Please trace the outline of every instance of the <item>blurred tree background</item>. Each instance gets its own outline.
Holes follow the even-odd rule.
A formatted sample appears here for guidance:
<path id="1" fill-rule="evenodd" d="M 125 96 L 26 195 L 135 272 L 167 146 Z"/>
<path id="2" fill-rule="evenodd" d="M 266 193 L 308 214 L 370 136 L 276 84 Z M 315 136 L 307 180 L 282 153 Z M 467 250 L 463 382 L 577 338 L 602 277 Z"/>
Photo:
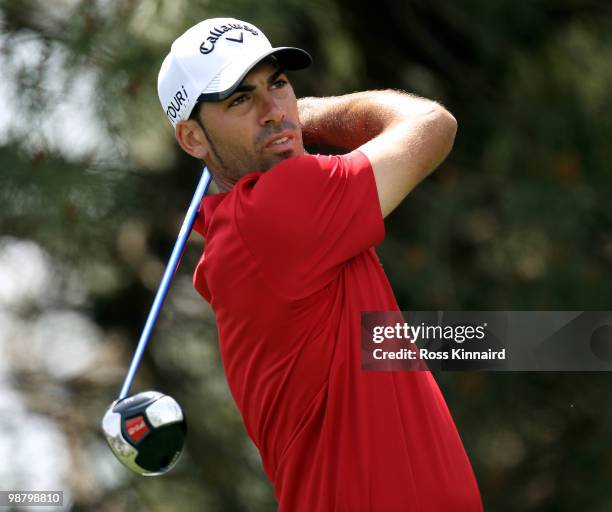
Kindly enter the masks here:
<path id="1" fill-rule="evenodd" d="M 273 494 L 226 387 L 217 348 L 214 315 L 191 287 L 191 274 L 204 243 L 193 236 L 135 384 L 135 389 L 156 388 L 178 398 L 190 422 L 187 449 L 179 465 L 164 478 L 148 479 L 132 475 L 115 461 L 100 435 L 98 422 L 118 390 L 201 170 L 197 162 L 181 154 L 156 96 L 156 75 L 172 40 L 204 17 L 229 16 L 245 19 L 262 28 L 273 44 L 302 46 L 315 57 L 312 69 L 291 76 L 298 95 L 332 95 L 372 88 L 404 89 L 444 103 L 459 121 L 456 146 L 448 160 L 387 219 L 387 239 L 377 249 L 403 310 L 499 309 L 612 310 L 612 277 L 612 5 L 604 0 L 469 0 L 462 2 L 431 0 L 352 2 L 345 0 L 282 1 L 212 0 L 5 0 L 0 3 L 0 419 L 0 488 L 64 489 L 72 510 L 129 511 L 274 511 Z M 612 384 L 606 373 L 465 373 L 439 373 L 437 377 L 472 460 L 487 511 L 612 511 Z"/>

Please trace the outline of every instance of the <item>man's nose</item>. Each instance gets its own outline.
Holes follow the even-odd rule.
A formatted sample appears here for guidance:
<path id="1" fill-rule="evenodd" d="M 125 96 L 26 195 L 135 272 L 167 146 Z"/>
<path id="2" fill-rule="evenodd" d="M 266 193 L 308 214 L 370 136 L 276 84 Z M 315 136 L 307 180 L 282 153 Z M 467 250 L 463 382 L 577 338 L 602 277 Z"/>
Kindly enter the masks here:
<path id="1" fill-rule="evenodd" d="M 280 123 L 285 117 L 286 113 L 282 103 L 277 100 L 273 95 L 267 95 L 262 98 L 261 113 L 261 124 L 263 125 Z"/>

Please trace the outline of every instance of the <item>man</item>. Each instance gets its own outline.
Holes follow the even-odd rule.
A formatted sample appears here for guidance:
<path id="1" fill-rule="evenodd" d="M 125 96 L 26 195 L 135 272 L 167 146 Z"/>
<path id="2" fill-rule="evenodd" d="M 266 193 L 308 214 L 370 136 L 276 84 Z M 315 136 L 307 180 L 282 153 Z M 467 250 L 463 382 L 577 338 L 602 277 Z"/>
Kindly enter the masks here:
<path id="1" fill-rule="evenodd" d="M 194 286 L 211 305 L 217 320 L 221 355 L 228 383 L 249 435 L 260 452 L 266 474 L 272 482 L 281 512 L 437 511 L 473 512 L 482 510 L 478 488 L 471 467 L 441 393 L 429 372 L 367 372 L 360 369 L 360 311 L 398 311 L 397 303 L 373 247 L 384 239 L 384 218 L 446 157 L 452 146 L 456 129 L 455 118 L 435 102 L 397 92 L 375 91 L 330 98 L 306 98 L 298 101 L 284 71 L 306 68 L 311 56 L 296 48 L 273 48 L 259 29 L 243 21 L 219 18 L 202 21 L 177 39 L 161 68 L 158 85 L 160 99 L 182 149 L 207 164 L 221 193 L 203 199 L 195 229 L 205 237 L 205 250 L 194 274 Z M 305 142 L 341 147 L 351 151 L 343 156 L 315 156 L 304 153 Z"/>

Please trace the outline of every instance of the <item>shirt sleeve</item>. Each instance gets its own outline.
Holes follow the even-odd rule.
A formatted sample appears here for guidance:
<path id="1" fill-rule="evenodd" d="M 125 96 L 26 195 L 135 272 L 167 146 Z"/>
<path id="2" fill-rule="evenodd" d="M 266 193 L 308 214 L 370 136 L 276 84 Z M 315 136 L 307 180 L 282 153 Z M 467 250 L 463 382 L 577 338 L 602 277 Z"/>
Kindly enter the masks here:
<path id="1" fill-rule="evenodd" d="M 245 181 L 241 187 L 236 205 L 236 219 L 238 231 L 266 281 L 277 293 L 287 298 L 296 299 L 308 296 L 328 284 L 347 261 L 382 241 L 385 235 L 384 225 L 371 164 L 365 155 L 357 150 L 342 156 L 317 156 L 305 155 L 286 160 L 259 176 L 259 180 Z"/>

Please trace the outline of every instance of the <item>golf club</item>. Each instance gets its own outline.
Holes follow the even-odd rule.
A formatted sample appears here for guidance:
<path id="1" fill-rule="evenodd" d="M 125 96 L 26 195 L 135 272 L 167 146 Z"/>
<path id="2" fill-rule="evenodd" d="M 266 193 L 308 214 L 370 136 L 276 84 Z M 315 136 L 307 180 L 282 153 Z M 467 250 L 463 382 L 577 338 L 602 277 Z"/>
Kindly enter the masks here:
<path id="1" fill-rule="evenodd" d="M 171 397 L 155 391 L 144 391 L 132 396 L 128 396 L 129 391 L 172 281 L 180 262 L 187 241 L 193 227 L 199 206 L 212 178 L 208 168 L 204 167 L 203 172 L 187 212 L 148 316 L 127 374 L 118 397 L 108 409 L 102 421 L 102 429 L 112 451 L 123 464 L 138 474 L 149 476 L 166 473 L 175 465 L 182 451 L 186 430 L 186 422 L 180 405 Z"/>

